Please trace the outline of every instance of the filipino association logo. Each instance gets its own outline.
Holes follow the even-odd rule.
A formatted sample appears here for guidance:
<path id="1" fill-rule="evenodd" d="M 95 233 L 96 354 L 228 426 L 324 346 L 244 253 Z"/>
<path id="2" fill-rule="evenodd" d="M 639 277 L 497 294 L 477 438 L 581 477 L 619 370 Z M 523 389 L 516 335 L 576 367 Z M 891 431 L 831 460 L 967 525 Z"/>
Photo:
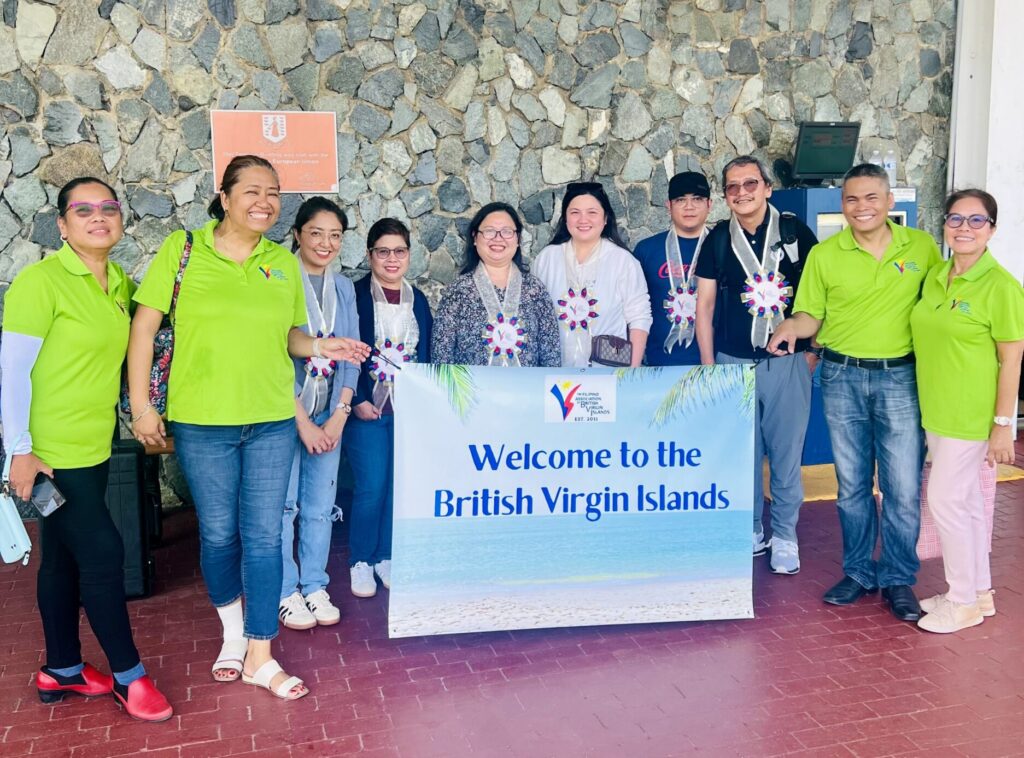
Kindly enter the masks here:
<path id="1" fill-rule="evenodd" d="M 972 312 L 970 304 L 962 299 L 952 298 L 951 303 L 950 310 L 956 310 L 967 315 L 971 315 Z"/>
<path id="2" fill-rule="evenodd" d="M 902 276 L 906 271 L 917 272 L 921 271 L 916 262 L 901 259 L 893 261 L 893 264 Z"/>
<path id="3" fill-rule="evenodd" d="M 570 381 L 566 381 L 560 384 L 556 383 L 551 386 L 550 391 L 560 406 L 563 420 L 567 418 L 573 409 L 574 405 L 573 399 L 581 385 L 578 384 L 574 385 Z"/>
<path id="4" fill-rule="evenodd" d="M 281 269 L 274 268 L 264 265 L 258 267 L 259 271 L 263 274 L 266 280 L 270 280 L 272 278 L 283 281 L 287 281 L 287 278 L 285 274 Z"/>
<path id="5" fill-rule="evenodd" d="M 264 114 L 262 117 L 262 136 L 268 141 L 272 143 L 278 143 L 284 140 L 287 136 L 286 121 L 286 116 L 283 114 Z"/>
<path id="6" fill-rule="evenodd" d="M 579 423 L 612 422 L 616 421 L 616 377 L 612 375 L 577 375 L 573 376 L 546 376 L 544 384 L 546 388 L 545 409 L 545 423 Z"/>

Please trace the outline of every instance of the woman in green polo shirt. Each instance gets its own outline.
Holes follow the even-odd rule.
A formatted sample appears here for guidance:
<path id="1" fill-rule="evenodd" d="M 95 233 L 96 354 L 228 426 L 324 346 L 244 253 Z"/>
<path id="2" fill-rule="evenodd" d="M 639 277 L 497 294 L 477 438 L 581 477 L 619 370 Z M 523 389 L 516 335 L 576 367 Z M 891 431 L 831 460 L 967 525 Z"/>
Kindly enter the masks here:
<path id="1" fill-rule="evenodd" d="M 315 338 L 299 330 L 308 319 L 298 261 L 290 251 L 262 236 L 276 223 L 281 209 L 278 174 L 266 159 L 249 155 L 235 157 L 224 170 L 220 192 L 208 208 L 213 221 L 194 231 L 174 314 L 175 346 L 168 386 L 167 413 L 174 435 L 176 451 L 196 503 L 201 539 L 201 566 L 211 600 L 223 623 L 223 646 L 212 668 L 215 681 L 241 680 L 264 687 L 282 699 L 296 699 L 309 693 L 301 679 L 285 674 L 271 655 L 271 640 L 278 634 L 278 600 L 282 583 L 281 522 L 296 445 L 293 357 L 317 356 L 360 363 L 370 349 L 347 338 Z M 148 383 L 154 336 L 169 306 L 185 243 L 185 232 L 175 232 L 164 242 L 133 299 L 138 303 L 127 354 L 133 430 L 137 438 L 148 444 L 164 445 L 163 421 L 148 402 Z"/>
<path id="2" fill-rule="evenodd" d="M 10 479 L 15 494 L 28 501 L 38 476 L 50 476 L 67 501 L 63 506 L 40 521 L 41 560 L 37 580 L 37 597 L 46 645 L 46 664 L 35 676 L 39 697 L 45 704 L 61 700 L 68 692 L 89 696 L 112 694 L 134 718 L 159 722 L 171 717 L 173 709 L 146 674 L 134 642 L 124 595 L 124 545 L 107 509 L 105 500 L 121 368 L 129 334 L 129 307 L 134 284 L 108 254 L 123 235 L 121 207 L 112 188 L 97 178 L 72 179 L 57 195 L 58 224 L 64 245 L 54 254 L 24 269 L 14 280 L 5 298 L 0 368 L 4 376 L 0 407 L 4 423 L 6 455 L 12 456 Z M 80 603 L 109 663 L 114 676 L 104 675 L 82 660 L 79 633 Z"/>
<path id="3" fill-rule="evenodd" d="M 920 602 L 926 614 L 917 624 L 924 630 L 947 634 L 982 623 L 984 617 L 995 615 L 989 560 L 990 541 L 979 477 L 980 466 L 1014 461 L 1013 427 L 1024 344 L 1024 290 L 1014 276 L 999 265 L 986 247 L 996 227 L 997 203 L 989 193 L 971 189 L 951 193 L 945 204 L 945 241 L 953 253 L 949 260 L 932 268 L 923 282 L 922 295 L 911 317 L 922 419 L 933 464 L 926 496 L 940 536 L 948 592 Z"/>

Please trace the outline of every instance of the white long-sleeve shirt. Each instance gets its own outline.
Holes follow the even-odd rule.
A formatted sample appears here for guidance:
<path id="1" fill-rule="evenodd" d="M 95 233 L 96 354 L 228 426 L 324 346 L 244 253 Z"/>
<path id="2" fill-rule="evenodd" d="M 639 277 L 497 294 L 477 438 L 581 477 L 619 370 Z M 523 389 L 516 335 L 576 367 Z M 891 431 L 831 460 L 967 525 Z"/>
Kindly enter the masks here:
<path id="1" fill-rule="evenodd" d="M 3 421 L 5 450 L 8 455 L 24 454 L 32 451 L 32 441 L 29 432 L 29 410 L 31 405 L 32 391 L 31 373 L 44 341 L 37 337 L 7 331 L 3 333 L 0 343 L 0 373 L 3 382 L 0 391 L 0 417 Z"/>
<path id="2" fill-rule="evenodd" d="M 592 273 L 593 283 L 588 289 L 588 296 L 598 299 L 595 309 L 599 316 L 588 323 L 588 330 L 591 336 L 610 335 L 626 338 L 630 329 L 649 333 L 653 322 L 650 299 L 642 269 L 635 257 L 626 250 L 602 238 L 603 252 Z M 558 312 L 558 300 L 564 297 L 568 290 L 563 244 L 545 246 L 533 264 L 530 271 L 543 282 L 550 294 Z M 564 366 L 587 365 L 586 361 L 573 357 L 574 351 L 567 343 L 567 329 L 563 324 L 560 330 Z"/>

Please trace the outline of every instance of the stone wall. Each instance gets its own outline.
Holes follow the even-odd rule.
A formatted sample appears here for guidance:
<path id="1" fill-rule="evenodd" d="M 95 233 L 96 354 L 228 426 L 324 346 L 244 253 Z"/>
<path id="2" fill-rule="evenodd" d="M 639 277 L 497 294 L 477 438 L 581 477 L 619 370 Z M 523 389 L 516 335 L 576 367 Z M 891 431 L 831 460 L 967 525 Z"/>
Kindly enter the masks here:
<path id="1" fill-rule="evenodd" d="M 955 18 L 954 0 L 398 0 L 64 0 L 57 2 L 3 0 L 0 33 L 0 283 L 59 243 L 53 205 L 59 185 L 82 173 L 109 177 L 128 204 L 127 232 L 114 257 L 138 278 L 166 233 L 202 224 L 211 190 L 209 109 L 323 109 L 338 113 L 340 200 L 356 224 L 345 240 L 340 265 L 351 273 L 363 264 L 365 230 L 384 214 L 411 220 L 415 239 L 412 271 L 433 297 L 462 262 L 460 227 L 480 204 L 501 199 L 521 208 L 530 230 L 525 246 L 536 251 L 547 241 L 563 183 L 594 178 L 607 185 L 630 241 L 665 227 L 666 176 L 689 167 L 715 176 L 728 158 L 748 151 L 770 159 L 790 156 L 798 122 L 806 120 L 860 120 L 863 149 L 897 150 L 901 179 L 920 188 L 923 225 L 935 232 L 945 178 Z M 281 239 L 301 199 L 291 194 L 272 235 Z M 719 197 L 714 215 L 725 212 Z"/>

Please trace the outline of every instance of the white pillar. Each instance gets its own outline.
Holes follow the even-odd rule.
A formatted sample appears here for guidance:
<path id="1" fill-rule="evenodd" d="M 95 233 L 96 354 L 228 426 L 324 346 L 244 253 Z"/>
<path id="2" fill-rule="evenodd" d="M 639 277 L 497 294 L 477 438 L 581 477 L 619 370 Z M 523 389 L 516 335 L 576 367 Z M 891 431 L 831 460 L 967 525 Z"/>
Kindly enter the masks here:
<path id="1" fill-rule="evenodd" d="M 1024 28 L 1024 4 L 1018 0 L 972 0 L 958 3 L 958 33 L 956 45 L 951 140 L 950 183 L 953 188 L 977 187 L 987 189 L 1000 203 L 998 229 L 991 245 L 992 251 L 1002 265 L 1024 280 L 1024 248 L 1019 241 L 1024 238 L 1024 204 L 1019 197 L 1024 180 L 1024 100 L 1019 95 L 1020 82 L 1024 80 L 1024 58 L 1021 54 L 1019 29 Z"/>

